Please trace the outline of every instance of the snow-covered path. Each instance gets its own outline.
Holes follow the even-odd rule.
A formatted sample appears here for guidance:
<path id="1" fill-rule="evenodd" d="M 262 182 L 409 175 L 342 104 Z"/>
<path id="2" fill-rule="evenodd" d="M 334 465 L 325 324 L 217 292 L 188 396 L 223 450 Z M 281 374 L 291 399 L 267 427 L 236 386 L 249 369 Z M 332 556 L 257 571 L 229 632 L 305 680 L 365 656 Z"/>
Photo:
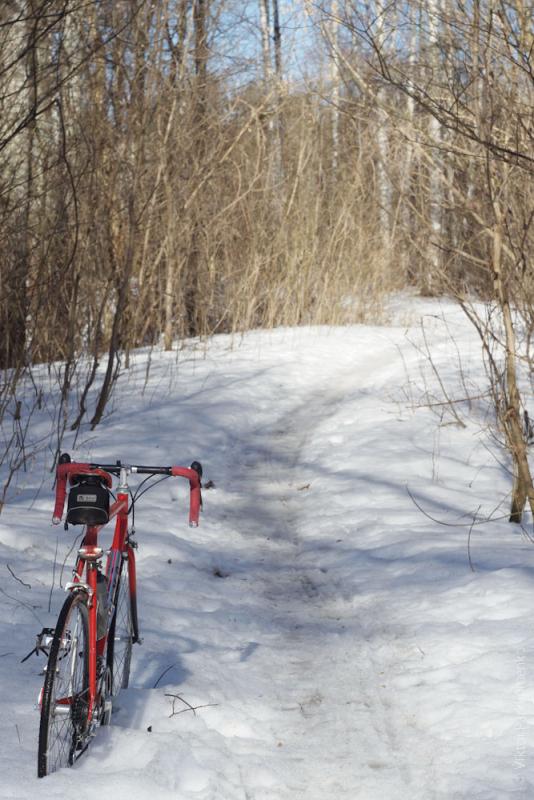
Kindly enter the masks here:
<path id="1" fill-rule="evenodd" d="M 338 492 L 349 467 L 353 472 L 359 463 L 368 483 L 380 481 L 382 475 L 373 473 L 369 452 L 354 453 L 354 443 L 360 442 L 372 414 L 374 426 L 387 423 L 375 405 L 385 398 L 393 361 L 398 355 L 389 339 L 379 335 L 373 343 L 369 342 L 359 357 L 351 356 L 351 363 L 322 376 L 322 387 L 310 393 L 271 429 L 259 431 L 253 446 L 256 458 L 246 462 L 241 485 L 258 511 L 240 515 L 235 527 L 256 544 L 258 568 L 251 586 L 254 604 L 265 608 L 272 643 L 266 652 L 256 651 L 255 672 L 268 678 L 264 694 L 278 717 L 271 725 L 272 739 L 263 760 L 273 769 L 273 785 L 264 793 L 244 795 L 252 797 L 341 798 L 372 797 L 432 797 L 434 777 L 424 740 L 416 753 L 412 737 L 410 753 L 403 753 L 404 725 L 400 730 L 390 708 L 394 700 L 385 691 L 384 676 L 390 663 L 405 657 L 394 636 L 388 635 L 387 662 L 374 656 L 369 634 L 379 611 L 371 599 L 375 574 L 367 569 L 357 578 L 352 564 L 352 580 L 338 567 L 345 561 L 351 516 L 343 513 L 338 523 L 333 525 L 327 510 L 339 502 Z M 370 489 L 366 486 L 362 497 L 350 499 L 365 508 Z M 344 456 L 343 447 L 349 427 L 350 455 Z M 386 625 L 389 613 L 379 615 L 380 625 Z M 419 772 L 420 784 L 413 786 L 413 772 Z M 352 479 L 347 486 L 359 491 Z M 316 493 L 310 505 L 308 493 Z M 354 547 L 349 541 L 351 562 Z M 365 372 L 375 365 L 367 379 Z"/>
<path id="2" fill-rule="evenodd" d="M 128 378 L 119 408 L 98 433 L 79 443 L 75 456 L 163 463 L 200 457 L 216 488 L 205 491 L 205 513 L 198 531 L 185 527 L 185 491 L 167 481 L 145 497 L 138 513 L 140 612 L 144 643 L 134 650 L 131 688 L 123 693 L 111 727 L 102 730 L 75 769 L 46 778 L 46 795 L 55 799 L 73 791 L 82 800 L 107 791 L 117 800 L 300 800 L 490 800 L 531 797 L 534 778 L 531 742 L 534 723 L 531 628 L 533 547 L 503 520 L 472 529 L 470 571 L 466 544 L 471 512 L 489 513 L 508 489 L 502 468 L 480 443 L 484 432 L 474 416 L 463 430 L 425 408 L 432 375 L 401 328 L 351 328 L 249 334 L 237 348 L 222 336 L 191 361 L 164 353 L 154 361 L 145 393 L 146 358 L 141 353 Z M 29 650 L 37 624 L 52 624 L 63 595 L 56 585 L 51 613 L 47 609 L 56 543 L 47 523 L 51 502 L 44 493 L 20 521 L 40 475 L 0 517 L 0 556 L 32 589 L 3 580 L 1 638 L 10 645 L 0 652 L 2 718 L 6 720 L 0 739 L 0 797 L 29 800 L 41 786 L 34 777 L 36 716 L 31 706 L 40 683 L 36 659 L 17 667 L 17 658 Z M 461 379 L 445 326 L 428 316 L 435 361 L 453 394 Z M 482 381 L 469 361 L 477 344 L 458 316 L 448 310 L 467 376 Z M 420 513 L 410 498 L 407 487 L 435 517 L 467 523 L 467 528 L 442 527 Z M 59 542 L 60 556 L 72 545 L 72 532 Z"/>
<path id="3" fill-rule="evenodd" d="M 328 566 L 323 566 L 323 552 L 343 545 L 342 533 L 331 527 L 320 534 L 306 508 L 306 495 L 315 483 L 325 482 L 322 502 L 328 503 L 332 488 L 321 476 L 336 465 L 336 436 L 332 434 L 332 463 L 313 466 L 315 436 L 321 427 L 337 430 L 336 409 L 341 407 L 348 393 L 362 390 L 361 375 L 338 367 L 325 385 L 338 387 L 308 394 L 302 403 L 278 420 L 274 430 L 268 428 L 257 432 L 252 442 L 253 457 L 245 460 L 238 482 L 248 501 L 249 511 L 234 518 L 236 530 L 245 538 L 249 555 L 258 564 L 247 584 L 249 605 L 261 609 L 265 628 L 248 661 L 250 670 L 261 689 L 260 699 L 268 706 L 270 718 L 261 738 L 267 743 L 261 760 L 271 774 L 263 774 L 255 787 L 253 770 L 244 797 L 357 797 L 360 784 L 370 772 L 379 797 L 392 781 L 403 780 L 394 759 L 382 760 L 394 735 L 378 693 L 379 676 L 366 643 L 353 595 Z"/>

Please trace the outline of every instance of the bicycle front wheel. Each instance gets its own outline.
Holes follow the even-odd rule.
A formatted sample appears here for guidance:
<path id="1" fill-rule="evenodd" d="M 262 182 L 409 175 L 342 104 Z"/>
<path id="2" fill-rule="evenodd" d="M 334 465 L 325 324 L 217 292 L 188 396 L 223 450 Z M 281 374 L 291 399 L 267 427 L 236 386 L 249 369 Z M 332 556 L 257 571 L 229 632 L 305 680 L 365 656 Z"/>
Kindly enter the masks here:
<path id="1" fill-rule="evenodd" d="M 88 738 L 89 683 L 88 669 L 89 663 L 88 615 L 86 595 L 81 593 L 72 593 L 66 600 L 59 615 L 50 650 L 41 700 L 41 713 L 38 750 L 38 777 L 43 777 L 62 768 L 71 766 L 84 751 Z"/>
<path id="2" fill-rule="evenodd" d="M 130 589 L 130 552 L 124 554 L 118 585 L 116 590 L 115 609 L 109 632 L 107 655 L 107 662 L 111 672 L 111 679 L 112 695 L 116 697 L 122 688 L 128 688 L 130 669 L 132 645 L 136 638 L 137 619 L 135 598 Z"/>

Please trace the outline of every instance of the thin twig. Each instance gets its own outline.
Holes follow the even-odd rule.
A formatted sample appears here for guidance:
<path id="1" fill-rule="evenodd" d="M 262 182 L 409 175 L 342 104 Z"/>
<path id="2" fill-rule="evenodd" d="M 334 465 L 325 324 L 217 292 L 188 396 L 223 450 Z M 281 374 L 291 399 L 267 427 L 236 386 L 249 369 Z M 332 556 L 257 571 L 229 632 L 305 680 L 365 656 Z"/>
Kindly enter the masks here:
<path id="1" fill-rule="evenodd" d="M 471 571 L 474 572 L 476 571 L 473 564 L 471 557 L 471 553 L 470 546 L 472 530 L 476 520 L 477 515 L 480 510 L 481 506 L 479 506 L 473 517 L 472 523 L 469 529 L 467 543 L 467 548 L 469 564 Z"/>
<path id="2" fill-rule="evenodd" d="M 482 445 L 493 458 L 496 462 L 504 471 L 507 474 L 511 477 L 513 477 L 513 473 L 504 462 L 500 460 L 490 448 L 482 441 Z M 497 444 L 501 444 L 497 439 Z"/>
<path id="3" fill-rule="evenodd" d="M 180 695 L 166 693 L 165 696 L 173 698 L 172 711 L 168 718 L 171 718 L 176 715 L 190 711 L 196 716 L 196 710 L 203 708 L 210 707 L 214 707 L 220 705 L 217 703 L 203 704 L 201 705 L 193 706 Z M 186 705 L 186 708 L 179 711 L 175 711 L 175 704 L 176 700 L 179 700 Z"/>
<path id="4" fill-rule="evenodd" d="M 66 564 L 72 552 L 78 544 L 80 540 L 83 535 L 83 533 L 77 536 L 74 540 L 63 561 L 60 573 L 59 580 L 59 584 L 60 588 L 63 588 L 63 575 Z"/>
<path id="5" fill-rule="evenodd" d="M 466 428 L 466 425 L 460 417 L 450 399 L 445 388 L 443 381 L 435 363 L 434 363 L 428 343 L 427 336 L 424 324 L 424 320 L 421 320 L 421 328 L 423 339 L 425 345 L 426 355 L 428 360 L 445 398 L 450 411 L 461 428 Z"/>
<path id="6" fill-rule="evenodd" d="M 157 688 L 158 685 L 160 681 L 170 670 L 176 666 L 178 666 L 176 662 L 165 669 L 161 674 L 156 681 L 153 688 Z"/>
<path id="7" fill-rule="evenodd" d="M 469 395 L 465 397 L 457 399 L 449 399 L 445 401 L 425 403 L 416 403 L 412 406 L 415 408 L 429 408 L 447 406 L 455 404 L 468 403 L 475 400 L 483 399 L 490 396 L 490 391 L 475 395 Z"/>
<path id="8" fill-rule="evenodd" d="M 534 538 L 524 526 L 525 525 L 521 524 L 521 529 L 526 538 L 530 543 L 534 543 Z"/>
<path id="9" fill-rule="evenodd" d="M 415 506 L 429 519 L 441 525 L 448 527 L 473 527 L 471 526 L 486 524 L 490 522 L 498 521 L 509 518 L 509 514 L 502 515 L 497 517 L 488 517 L 477 522 L 473 521 L 469 523 L 452 523 L 441 520 L 433 516 L 422 508 L 420 504 L 418 503 L 408 487 L 405 488 Z"/>
<path id="10" fill-rule="evenodd" d="M 179 695 L 166 693 L 165 696 L 167 697 L 171 697 L 179 700 L 187 706 L 188 707 L 184 710 L 189 710 L 193 711 L 194 714 L 195 712 L 195 707 L 194 707 L 187 701 L 182 697 Z M 174 711 L 174 700 L 173 702 L 173 713 Z"/>
<path id="11" fill-rule="evenodd" d="M 32 588 L 30 584 L 26 583 L 19 578 L 17 576 L 13 571 L 8 563 L 6 566 L 8 570 L 14 579 L 24 586 L 30 589 Z"/>

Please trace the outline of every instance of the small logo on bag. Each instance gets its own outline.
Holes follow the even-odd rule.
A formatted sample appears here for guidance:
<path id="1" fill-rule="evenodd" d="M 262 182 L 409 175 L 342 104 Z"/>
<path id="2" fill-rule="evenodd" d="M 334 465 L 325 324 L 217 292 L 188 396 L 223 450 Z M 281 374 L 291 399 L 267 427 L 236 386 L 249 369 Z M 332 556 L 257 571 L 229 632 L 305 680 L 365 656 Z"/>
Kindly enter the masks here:
<path id="1" fill-rule="evenodd" d="M 80 502 L 95 503 L 98 497 L 94 494 L 78 494 L 77 497 L 77 501 Z"/>

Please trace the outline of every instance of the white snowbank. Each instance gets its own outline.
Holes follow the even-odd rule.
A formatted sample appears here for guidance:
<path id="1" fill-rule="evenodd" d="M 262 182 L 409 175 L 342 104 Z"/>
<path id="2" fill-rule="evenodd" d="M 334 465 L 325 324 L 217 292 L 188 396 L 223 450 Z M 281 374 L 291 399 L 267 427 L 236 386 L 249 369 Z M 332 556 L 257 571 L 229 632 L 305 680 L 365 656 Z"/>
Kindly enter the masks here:
<path id="1" fill-rule="evenodd" d="M 0 777 L 0 797 L 27 800 L 44 791 L 49 799 L 73 794 L 80 800 L 106 794 L 116 800 L 277 800 L 305 798 L 309 800 L 495 800 L 533 797 L 534 688 L 531 669 L 534 548 L 520 530 L 506 522 L 508 482 L 502 456 L 488 435 L 485 403 L 457 404 L 464 428 L 451 415 L 426 357 L 419 321 L 422 314 L 435 363 L 452 398 L 485 391 L 476 337 L 457 309 L 434 302 L 401 304 L 398 326 L 282 330 L 250 333 L 238 342 L 221 335 L 204 348 L 152 355 L 149 380 L 144 390 L 148 353 L 139 351 L 116 396 L 114 413 L 94 432 L 85 431 L 73 453 L 78 458 L 169 464 L 201 460 L 215 488 L 204 492 L 205 510 L 199 530 L 187 528 L 187 488 L 167 480 L 141 499 L 136 517 L 142 646 L 134 648 L 131 688 L 122 694 L 110 728 L 102 729 L 76 768 L 36 781 L 37 715 L 34 706 L 41 683 L 42 656 L 20 664 L 40 626 L 53 625 L 64 596 L 58 585 L 60 567 L 78 532 L 51 528 L 52 482 L 41 461 L 20 482 L 20 494 L 0 516 Z M 467 542 L 474 513 L 483 521 L 492 511 L 497 520 L 472 527 L 469 566 Z M 407 490 L 427 513 L 451 526 L 433 521 L 416 507 Z M 31 589 L 12 578 L 7 564 Z"/>

